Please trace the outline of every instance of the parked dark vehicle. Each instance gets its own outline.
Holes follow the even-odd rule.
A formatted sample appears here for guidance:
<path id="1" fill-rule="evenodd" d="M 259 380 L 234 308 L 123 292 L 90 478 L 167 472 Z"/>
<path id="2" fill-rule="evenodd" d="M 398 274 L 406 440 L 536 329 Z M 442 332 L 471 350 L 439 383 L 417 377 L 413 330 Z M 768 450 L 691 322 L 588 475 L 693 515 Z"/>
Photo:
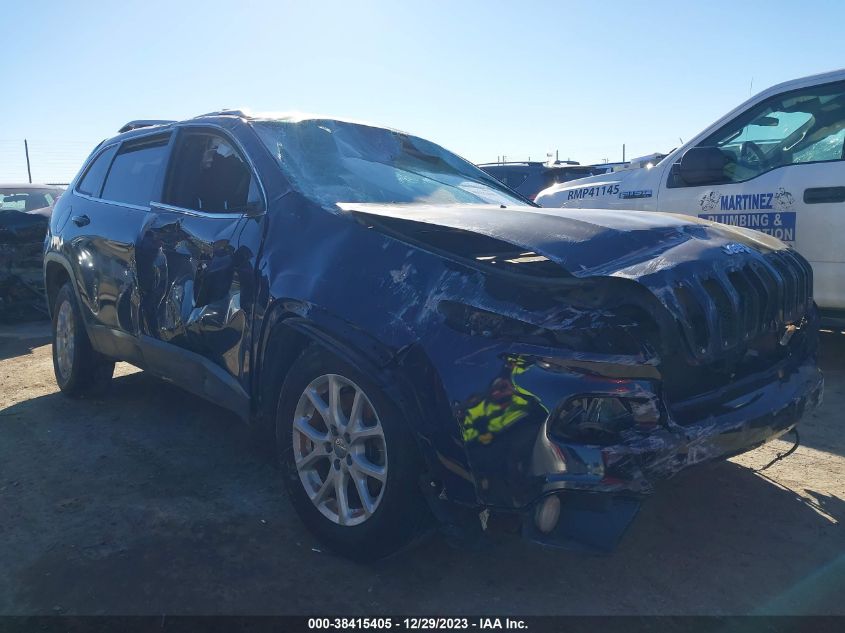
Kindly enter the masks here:
<path id="1" fill-rule="evenodd" d="M 532 202 L 539 192 L 553 185 L 603 173 L 608 170 L 603 166 L 588 166 L 569 161 L 557 161 L 553 163 L 533 162 L 514 162 L 481 164 L 477 166 Z"/>
<path id="2" fill-rule="evenodd" d="M 355 559 L 373 559 L 396 550 L 424 530 L 432 516 L 452 534 L 478 538 L 492 517 L 517 517 L 528 537 L 547 543 L 612 547 L 655 482 L 693 464 L 742 452 L 789 431 L 819 401 L 823 382 L 815 362 L 817 340 L 811 269 L 801 257 L 770 236 L 687 217 L 641 212 L 546 210 L 527 204 L 483 171 L 428 141 L 396 131 L 329 119 L 262 119 L 226 110 L 187 121 L 137 128 L 101 143 L 57 204 L 46 243 L 45 276 L 54 329 L 54 365 L 58 385 L 69 396 L 97 392 L 109 385 L 115 360 L 127 361 L 236 412 L 275 445 L 291 500 L 305 523 L 332 548 Z"/>
<path id="3" fill-rule="evenodd" d="M 23 184 L 0 184 L 0 323 L 44 318 L 48 312 L 44 297 L 42 265 L 43 245 L 52 206 L 63 190 L 53 185 Z"/>

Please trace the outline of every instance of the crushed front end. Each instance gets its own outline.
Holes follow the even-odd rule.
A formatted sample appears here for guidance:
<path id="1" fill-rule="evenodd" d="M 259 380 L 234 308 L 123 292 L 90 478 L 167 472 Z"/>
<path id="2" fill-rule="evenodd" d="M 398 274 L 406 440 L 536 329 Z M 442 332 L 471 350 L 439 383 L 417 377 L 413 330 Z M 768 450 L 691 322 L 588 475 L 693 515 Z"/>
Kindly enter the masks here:
<path id="1" fill-rule="evenodd" d="M 823 399 L 823 378 L 816 365 L 819 317 L 811 297 L 812 272 L 808 264 L 791 250 L 778 250 L 762 255 L 745 250 L 741 257 L 710 261 L 710 266 L 681 266 L 660 274 L 638 276 L 638 281 L 650 288 L 673 317 L 677 338 L 664 331 L 659 360 L 653 365 L 606 362 L 585 363 L 564 358 L 538 358 L 533 360 L 544 372 L 582 375 L 583 391 L 555 405 L 537 438 L 532 454 L 532 472 L 543 479 L 542 490 L 525 522 L 525 533 L 535 540 L 550 543 L 581 542 L 604 550 L 613 546 L 637 511 L 639 498 L 651 492 L 655 483 L 693 465 L 742 453 L 788 432 Z M 594 493 L 607 493 L 598 500 Z"/>
<path id="2" fill-rule="evenodd" d="M 415 381 L 435 396 L 421 405 L 424 420 L 438 419 L 448 405 L 454 427 L 435 424 L 424 432 L 436 498 L 481 511 L 483 525 L 491 512 L 521 515 L 527 537 L 550 544 L 582 544 L 601 549 L 612 549 L 655 483 L 693 465 L 747 451 L 792 429 L 821 400 L 823 381 L 816 364 L 818 313 L 812 298 L 812 269 L 800 255 L 768 236 L 682 216 L 637 212 L 431 207 L 353 206 L 364 224 L 420 250 L 404 250 L 390 289 L 402 303 L 400 325 L 417 324 L 408 351 L 418 347 L 434 371 L 417 371 Z M 425 274 L 432 262 L 424 253 L 440 255 L 433 273 Z"/>
<path id="3" fill-rule="evenodd" d="M 802 258 L 786 248 L 763 253 L 747 249 L 727 258 L 712 248 L 661 270 L 640 263 L 609 277 L 588 278 L 557 292 L 547 286 L 533 294 L 529 283 L 520 287 L 519 301 L 533 308 L 533 315 L 503 315 L 443 300 L 439 307 L 451 329 L 490 341 L 488 345 L 462 355 L 459 379 L 464 386 L 474 370 L 484 376 L 497 366 L 486 387 L 453 405 L 481 502 L 490 509 L 521 512 L 526 536 L 546 544 L 612 549 L 635 515 L 642 497 L 652 492 L 655 483 L 697 463 L 734 456 L 787 433 L 822 400 L 823 379 L 816 365 L 818 314 L 811 297 L 812 271 Z"/>
<path id="4" fill-rule="evenodd" d="M 16 210 L 2 209 L 0 213 L 0 322 L 14 322 L 46 318 L 47 308 L 44 296 L 42 265 L 42 254 L 44 239 L 47 229 L 48 219 L 42 215 L 21 212 Z"/>

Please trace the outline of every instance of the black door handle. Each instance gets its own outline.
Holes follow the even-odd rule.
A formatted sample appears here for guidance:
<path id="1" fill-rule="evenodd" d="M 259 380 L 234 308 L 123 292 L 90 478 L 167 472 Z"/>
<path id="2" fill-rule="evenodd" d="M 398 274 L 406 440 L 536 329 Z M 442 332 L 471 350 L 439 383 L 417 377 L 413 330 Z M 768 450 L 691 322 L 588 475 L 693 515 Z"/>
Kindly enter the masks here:
<path id="1" fill-rule="evenodd" d="M 821 187 L 805 189 L 803 199 L 806 204 L 825 203 L 845 202 L 845 187 L 841 186 L 832 186 L 830 187 Z"/>
<path id="2" fill-rule="evenodd" d="M 80 227 L 88 225 L 90 223 L 90 219 L 87 215 L 83 215 L 73 216 L 72 221 L 76 226 Z"/>

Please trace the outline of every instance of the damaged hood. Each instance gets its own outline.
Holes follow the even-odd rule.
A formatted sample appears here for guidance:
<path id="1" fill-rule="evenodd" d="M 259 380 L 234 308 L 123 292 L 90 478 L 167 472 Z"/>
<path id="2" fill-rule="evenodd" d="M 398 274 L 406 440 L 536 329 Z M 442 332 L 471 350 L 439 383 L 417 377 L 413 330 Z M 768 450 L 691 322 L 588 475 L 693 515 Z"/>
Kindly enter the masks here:
<path id="1" fill-rule="evenodd" d="M 758 232 L 719 224 L 689 216 L 654 212 L 583 209 L 547 209 L 528 206 L 503 208 L 497 205 L 466 205 L 337 203 L 344 212 L 424 242 L 426 235 L 442 232 L 460 232 L 487 237 L 523 249 L 526 255 L 542 256 L 562 267 L 572 276 L 583 277 L 598 275 L 637 278 L 695 260 L 723 259 L 738 252 L 756 251 L 762 253 L 788 248 L 780 240 Z M 466 251 L 457 254 L 483 260 L 485 252 L 473 252 L 472 240 L 466 240 Z"/>

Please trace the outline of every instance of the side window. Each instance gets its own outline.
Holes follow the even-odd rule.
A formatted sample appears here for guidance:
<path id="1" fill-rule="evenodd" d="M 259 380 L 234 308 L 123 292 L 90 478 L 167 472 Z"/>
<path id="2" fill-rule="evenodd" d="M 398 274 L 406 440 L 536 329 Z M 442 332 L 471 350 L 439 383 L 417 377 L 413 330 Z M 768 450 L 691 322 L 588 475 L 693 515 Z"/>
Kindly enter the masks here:
<path id="1" fill-rule="evenodd" d="M 106 178 L 101 197 L 108 200 L 142 206 L 149 206 L 159 174 L 166 156 L 168 137 L 155 137 L 151 139 L 145 138 L 138 141 L 125 143 L 117 153 Z"/>
<path id="2" fill-rule="evenodd" d="M 163 202 L 177 207 L 214 213 L 241 212 L 246 211 L 249 204 L 257 201 L 257 189 L 249 167 L 228 140 L 217 134 L 201 132 L 185 132 L 178 140 L 168 175 Z"/>
<path id="3" fill-rule="evenodd" d="M 93 161 L 80 181 L 77 187 L 77 191 L 83 194 L 95 197 L 99 197 L 107 171 L 117 150 L 118 145 L 113 145 L 100 153 Z"/>
<path id="4" fill-rule="evenodd" d="M 778 167 L 811 162 L 842 160 L 845 141 L 845 83 L 839 82 L 804 89 L 776 96 L 747 111 L 700 143 L 698 148 L 716 148 L 721 152 L 724 162 L 722 182 L 739 182 L 747 180 Z"/>

